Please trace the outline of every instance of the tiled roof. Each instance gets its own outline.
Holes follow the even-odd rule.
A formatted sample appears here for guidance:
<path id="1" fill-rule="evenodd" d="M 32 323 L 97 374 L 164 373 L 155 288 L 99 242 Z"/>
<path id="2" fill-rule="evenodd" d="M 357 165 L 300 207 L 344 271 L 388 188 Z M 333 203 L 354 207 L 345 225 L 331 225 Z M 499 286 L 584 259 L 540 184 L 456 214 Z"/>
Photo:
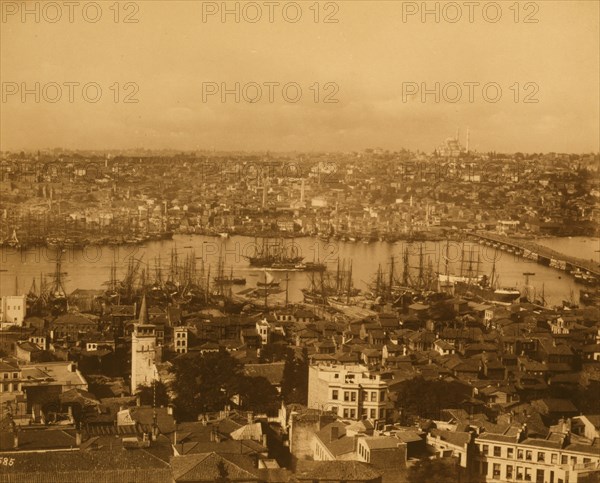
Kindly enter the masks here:
<path id="1" fill-rule="evenodd" d="M 117 451 L 66 451 L 52 452 L 50 458 L 48 453 L 39 452 L 3 454 L 3 457 L 14 458 L 17 463 L 12 466 L 2 467 L 2 481 L 36 483 L 88 483 L 92 474 L 94 482 L 107 483 L 121 481 L 136 483 L 161 483 L 165 481 L 170 481 L 171 472 L 168 464 L 142 450 L 126 450 L 122 449 Z"/>
<path id="2" fill-rule="evenodd" d="M 0 361 L 0 372 L 14 372 L 19 370 L 18 366 L 10 364 L 6 362 L 2 361 Z"/>
<path id="3" fill-rule="evenodd" d="M 229 455 L 225 456 L 213 452 L 172 457 L 171 462 L 175 482 L 194 482 L 203 481 L 212 482 L 220 476 L 218 468 L 219 463 L 223 464 L 231 480 L 253 481 L 257 481 L 258 478 L 251 459 L 242 455 Z"/>
<path id="4" fill-rule="evenodd" d="M 381 436 L 379 437 L 367 437 L 363 438 L 363 440 L 367 446 L 371 449 L 382 449 L 397 448 L 401 441 L 394 437 Z"/>
<path id="5" fill-rule="evenodd" d="M 158 429 L 163 434 L 172 433 L 175 429 L 175 421 L 172 415 L 168 415 L 168 408 L 156 408 L 156 410 L 151 407 L 132 407 L 128 409 L 133 420 L 147 430 L 151 430 L 153 423 L 154 411 L 156 411 Z"/>
<path id="6" fill-rule="evenodd" d="M 337 421 L 326 426 L 322 429 L 316 435 L 319 439 L 335 457 L 336 456 L 352 452 L 354 449 L 354 437 L 346 437 L 346 425 Z M 332 427 L 338 427 L 338 438 L 332 439 Z"/>
<path id="7" fill-rule="evenodd" d="M 357 461 L 307 461 L 301 460 L 297 462 L 296 473 L 296 477 L 301 481 L 310 481 L 314 480 L 321 481 L 366 481 L 373 480 L 380 477 L 380 473 L 368 465 Z"/>
<path id="8" fill-rule="evenodd" d="M 285 363 L 283 362 L 273 362 L 275 363 L 257 364 L 246 364 L 244 367 L 244 373 L 251 377 L 263 377 L 269 381 L 272 385 L 278 385 L 282 382 Z"/>
<path id="9" fill-rule="evenodd" d="M 471 441 L 471 434 L 466 432 L 457 432 L 445 430 L 436 429 L 432 429 L 430 433 L 432 437 L 437 437 L 439 436 L 441 440 L 459 446 L 463 446 Z"/>

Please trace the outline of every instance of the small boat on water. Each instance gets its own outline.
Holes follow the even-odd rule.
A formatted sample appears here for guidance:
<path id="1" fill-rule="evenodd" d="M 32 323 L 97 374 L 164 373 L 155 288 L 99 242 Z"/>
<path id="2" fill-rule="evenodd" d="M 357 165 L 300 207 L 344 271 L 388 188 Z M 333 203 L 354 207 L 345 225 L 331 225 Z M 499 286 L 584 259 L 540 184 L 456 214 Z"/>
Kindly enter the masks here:
<path id="1" fill-rule="evenodd" d="M 214 280 L 216 284 L 225 285 L 245 285 L 246 283 L 246 278 L 240 277 L 215 277 Z"/>
<path id="2" fill-rule="evenodd" d="M 275 279 L 269 272 L 265 271 L 264 280 L 265 281 L 258 281 L 257 283 L 257 287 L 275 288 L 280 286 L 280 282 Z"/>

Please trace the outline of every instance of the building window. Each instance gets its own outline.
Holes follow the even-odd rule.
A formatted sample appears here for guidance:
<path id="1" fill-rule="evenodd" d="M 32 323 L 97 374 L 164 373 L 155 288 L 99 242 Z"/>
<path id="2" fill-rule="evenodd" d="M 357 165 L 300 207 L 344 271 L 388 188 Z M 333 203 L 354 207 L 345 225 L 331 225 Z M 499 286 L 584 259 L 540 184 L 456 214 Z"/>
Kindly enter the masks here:
<path id="1" fill-rule="evenodd" d="M 532 469 L 527 467 L 525 467 L 525 481 L 532 481 Z"/>
<path id="2" fill-rule="evenodd" d="M 349 411 L 348 413 L 348 408 L 344 408 L 343 412 L 343 416 L 344 418 L 348 418 Z"/>
<path id="3" fill-rule="evenodd" d="M 501 457 L 501 447 L 497 446 L 494 446 L 493 449 L 493 453 L 494 457 Z"/>
<path id="4" fill-rule="evenodd" d="M 544 462 L 545 460 L 545 453 L 543 452 L 538 452 L 537 457 L 537 461 L 540 462 Z"/>
<path id="5" fill-rule="evenodd" d="M 351 395 L 351 401 L 354 402 L 356 401 L 356 392 L 352 391 L 350 395 Z"/>
<path id="6" fill-rule="evenodd" d="M 536 483 L 544 483 L 544 481 L 545 471 L 542 469 L 537 469 L 536 472 Z"/>
<path id="7" fill-rule="evenodd" d="M 513 466 L 511 465 L 507 465 L 506 470 L 506 479 L 508 480 L 512 480 L 513 478 Z"/>
<path id="8" fill-rule="evenodd" d="M 518 449 L 517 452 L 517 459 L 518 459 L 522 460 L 524 457 L 524 451 L 522 449 Z"/>
<path id="9" fill-rule="evenodd" d="M 338 400 L 338 390 L 333 390 L 332 393 L 332 399 L 334 400 Z"/>
<path id="10" fill-rule="evenodd" d="M 507 449 L 507 458 L 512 459 L 514 458 L 514 448 L 510 447 L 508 448 Z"/>
<path id="11" fill-rule="evenodd" d="M 558 460 L 558 455 L 556 453 L 552 453 L 554 454 L 551 454 L 551 463 L 553 464 L 557 464 Z"/>
<path id="12" fill-rule="evenodd" d="M 482 448 L 482 452 L 484 455 L 488 455 L 489 449 L 488 445 L 483 445 Z"/>
<path id="13" fill-rule="evenodd" d="M 356 416 L 356 414 L 355 409 L 350 409 L 350 418 L 354 419 Z"/>
<path id="14" fill-rule="evenodd" d="M 523 480 L 523 467 L 517 466 L 516 473 L 516 480 Z"/>
<path id="15" fill-rule="evenodd" d="M 371 401 L 374 402 L 376 401 L 377 397 L 377 393 L 378 392 L 375 391 L 371 392 Z"/>
<path id="16" fill-rule="evenodd" d="M 336 415 L 338 412 L 338 407 L 336 406 L 332 406 L 331 409 L 331 411 L 335 413 Z"/>
<path id="17" fill-rule="evenodd" d="M 568 464 L 568 456 L 566 455 L 562 455 L 561 460 L 561 464 L 563 465 Z"/>
<path id="18" fill-rule="evenodd" d="M 528 461 L 532 461 L 532 451 L 530 450 L 526 450 L 526 455 L 525 459 Z"/>
<path id="19" fill-rule="evenodd" d="M 370 411 L 370 415 L 371 419 L 375 419 L 376 417 L 376 411 L 375 409 L 371 409 Z"/>
<path id="20" fill-rule="evenodd" d="M 501 470 L 500 464 L 496 463 L 494 463 L 493 466 L 493 477 L 496 478 L 500 478 L 501 472 L 500 474 Z"/>
<path id="21" fill-rule="evenodd" d="M 344 401 L 347 401 L 345 402 L 349 401 L 349 393 L 350 392 L 346 391 L 344 393 Z"/>
<path id="22" fill-rule="evenodd" d="M 380 401 L 382 401 L 382 403 L 385 399 L 385 391 L 381 391 L 380 394 Z"/>

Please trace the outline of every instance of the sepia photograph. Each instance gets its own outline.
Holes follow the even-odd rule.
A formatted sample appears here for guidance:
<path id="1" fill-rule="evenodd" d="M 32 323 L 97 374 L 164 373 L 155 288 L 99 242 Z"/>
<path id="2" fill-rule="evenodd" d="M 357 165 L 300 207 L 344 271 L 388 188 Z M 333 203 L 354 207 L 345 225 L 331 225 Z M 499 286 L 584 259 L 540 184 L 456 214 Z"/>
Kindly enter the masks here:
<path id="1" fill-rule="evenodd" d="M 596 0 L 280 0 L 73 0 L 0 0 L 0 483 L 600 483 L 600 2 Z"/>

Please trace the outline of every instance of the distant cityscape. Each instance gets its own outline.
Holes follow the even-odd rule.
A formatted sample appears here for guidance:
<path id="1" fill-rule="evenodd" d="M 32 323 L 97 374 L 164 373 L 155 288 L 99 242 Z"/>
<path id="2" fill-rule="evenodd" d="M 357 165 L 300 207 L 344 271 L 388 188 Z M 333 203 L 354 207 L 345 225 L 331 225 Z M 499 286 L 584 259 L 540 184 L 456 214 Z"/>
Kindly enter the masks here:
<path id="1" fill-rule="evenodd" d="M 429 154 L 408 151 L 392 152 L 374 149 L 351 153 L 296 154 L 158 153 L 123 154 L 66 152 L 4 153 L 0 164 L 2 193 L 0 234 L 3 245 L 15 247 L 40 246 L 80 247 L 91 244 L 132 244 L 171 237 L 173 233 L 190 233 L 219 236 L 240 235 L 274 237 L 319 236 L 329 239 L 372 242 L 378 240 L 394 241 L 413 238 L 442 239 L 447 233 L 459 230 L 499 230 L 526 235 L 597 235 L 599 223 L 598 155 L 476 153 L 461 145 L 458 131 Z"/>
<path id="2" fill-rule="evenodd" d="M 462 143 L 459 131 L 429 153 L 375 149 L 346 153 L 90 152 L 59 150 L 2 154 L 0 192 L 3 280 L 14 280 L 14 289 L 4 287 L 0 308 L 1 481 L 272 482 L 414 483 L 423 481 L 592 483 L 600 479 L 600 273 L 597 250 L 600 221 L 599 154 L 481 153 L 470 151 L 468 130 Z M 563 292 L 562 303 L 548 303 L 543 290 L 532 290 L 533 270 L 578 286 L 577 297 Z M 295 239 L 343 247 L 332 260 L 300 250 Z M 510 255 L 511 269 L 526 279 L 523 286 L 500 285 L 502 254 Z M 94 289 L 68 286 L 67 260 L 96 284 Z M 235 265 L 227 258 L 227 242 L 255 240 Z M 73 257 L 96 246 L 102 266 Z M 122 260 L 111 256 L 111 248 L 140 247 Z M 588 243 L 586 252 L 561 248 L 561 243 Z M 220 248 L 211 261 L 203 248 L 210 240 Z M 372 251 L 372 265 L 359 258 L 359 246 Z M 451 266 L 450 242 L 460 249 Z M 493 253 L 486 270 L 480 254 Z M 429 256 L 435 246 L 437 263 Z"/>

